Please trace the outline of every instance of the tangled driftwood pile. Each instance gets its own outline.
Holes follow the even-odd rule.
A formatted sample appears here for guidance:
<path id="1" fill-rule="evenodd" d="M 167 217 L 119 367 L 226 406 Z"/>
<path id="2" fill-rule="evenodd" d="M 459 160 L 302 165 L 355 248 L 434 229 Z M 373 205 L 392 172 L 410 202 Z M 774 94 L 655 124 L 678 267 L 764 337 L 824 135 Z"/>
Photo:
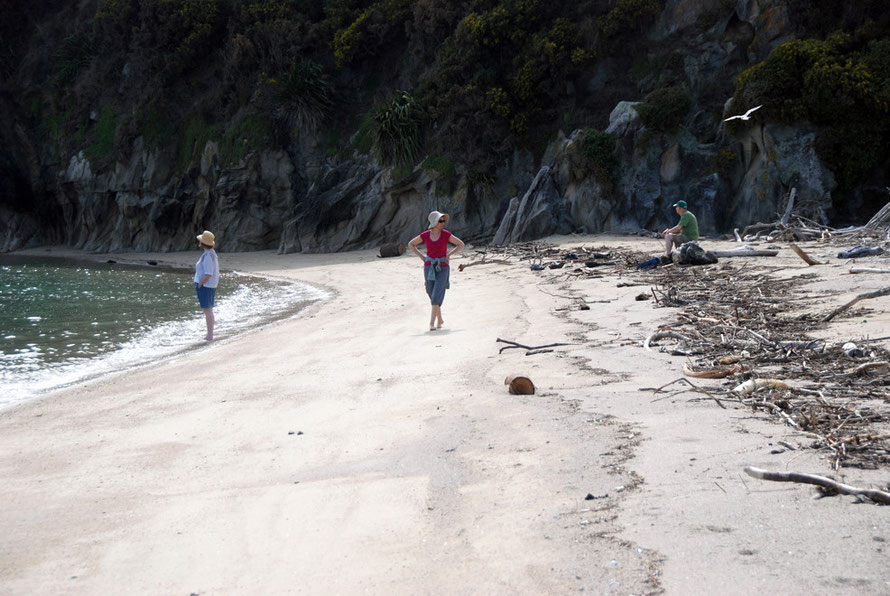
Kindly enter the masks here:
<path id="1" fill-rule="evenodd" d="M 825 242 L 835 239 L 841 239 L 847 241 L 855 239 L 869 239 L 890 242 L 890 203 L 888 203 L 871 218 L 865 225 L 839 229 L 833 228 L 825 224 L 821 224 L 794 213 L 796 189 L 791 189 L 784 214 L 778 221 L 770 223 L 757 223 L 746 226 L 740 234 L 738 229 L 734 230 L 736 241 L 741 242 L 750 242 L 763 239 L 771 242 L 782 240 L 790 242 L 819 240 Z"/>
<path id="2" fill-rule="evenodd" d="M 559 270 L 569 276 L 591 276 L 595 277 L 635 269 L 638 263 L 650 258 L 650 253 L 614 250 L 604 246 L 600 248 L 580 247 L 568 249 L 563 249 L 541 242 L 526 242 L 494 248 L 476 249 L 472 262 L 459 265 L 459 270 L 476 265 L 527 262 L 534 271 Z"/>
<path id="3" fill-rule="evenodd" d="M 680 307 L 674 322 L 649 336 L 643 344 L 648 348 L 671 341 L 670 353 L 689 357 L 683 371 L 687 377 L 726 378 L 720 388 L 692 387 L 723 404 L 732 402 L 769 413 L 811 439 L 810 447 L 830 452 L 834 468 L 841 466 L 876 467 L 890 462 L 890 355 L 871 340 L 832 344 L 809 337 L 809 332 L 826 324 L 817 312 L 825 296 L 807 295 L 800 287 L 815 275 L 807 274 L 783 280 L 767 278 L 762 270 L 723 264 L 709 268 L 677 268 L 658 270 L 642 275 L 651 285 L 658 305 Z"/>

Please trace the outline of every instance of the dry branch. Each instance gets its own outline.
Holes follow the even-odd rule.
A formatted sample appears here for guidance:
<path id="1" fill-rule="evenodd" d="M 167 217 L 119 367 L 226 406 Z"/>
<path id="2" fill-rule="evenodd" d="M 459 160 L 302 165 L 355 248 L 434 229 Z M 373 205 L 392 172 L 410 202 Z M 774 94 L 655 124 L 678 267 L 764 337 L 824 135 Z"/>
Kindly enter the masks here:
<path id="1" fill-rule="evenodd" d="M 810 266 L 815 265 L 819 265 L 824 264 L 811 258 L 808 254 L 798 247 L 795 243 L 791 243 L 789 246 L 796 254 Z"/>
<path id="2" fill-rule="evenodd" d="M 859 295 L 849 302 L 837 308 L 826 316 L 823 320 L 823 322 L 828 322 L 843 311 L 862 300 L 880 297 L 890 295 L 890 286 L 876 291 L 864 293 Z"/>
<path id="3" fill-rule="evenodd" d="M 744 470 L 748 475 L 758 479 L 779 482 L 792 482 L 816 485 L 842 494 L 864 496 L 875 502 L 890 504 L 890 492 L 874 489 L 865 489 L 841 483 L 826 477 L 816 475 L 792 472 L 773 472 L 747 465 Z"/>
<path id="4" fill-rule="evenodd" d="M 574 345 L 570 343 L 554 343 L 536 346 L 528 346 L 508 340 L 504 340 L 497 337 L 496 342 L 511 344 L 504 347 L 499 350 L 499 354 L 508 349 L 517 348 L 521 348 L 527 350 L 527 355 L 542 353 L 546 352 L 542 349 L 559 346 Z"/>

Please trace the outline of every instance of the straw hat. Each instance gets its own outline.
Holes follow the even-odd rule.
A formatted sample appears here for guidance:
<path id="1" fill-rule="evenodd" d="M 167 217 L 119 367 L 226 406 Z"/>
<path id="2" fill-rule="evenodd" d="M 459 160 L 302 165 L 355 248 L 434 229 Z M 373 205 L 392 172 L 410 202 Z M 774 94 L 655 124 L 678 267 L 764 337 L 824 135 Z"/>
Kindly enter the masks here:
<path id="1" fill-rule="evenodd" d="M 429 230 L 436 226 L 441 218 L 445 217 L 445 224 L 447 224 L 451 217 L 447 214 L 441 213 L 437 211 L 434 211 L 429 214 L 428 218 L 429 224 Z"/>
<path id="2" fill-rule="evenodd" d="M 205 230 L 202 234 L 196 236 L 197 239 L 201 244 L 213 247 L 215 246 L 215 238 L 214 234 L 209 231 Z"/>

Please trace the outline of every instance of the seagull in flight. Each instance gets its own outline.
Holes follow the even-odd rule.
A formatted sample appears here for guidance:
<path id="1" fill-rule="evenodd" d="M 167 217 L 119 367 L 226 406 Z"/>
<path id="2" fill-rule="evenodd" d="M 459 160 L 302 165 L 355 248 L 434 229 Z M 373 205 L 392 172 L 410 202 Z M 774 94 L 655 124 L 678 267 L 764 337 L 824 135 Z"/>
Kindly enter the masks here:
<path id="1" fill-rule="evenodd" d="M 724 120 L 725 123 L 731 120 L 738 119 L 745 120 L 745 121 L 749 120 L 752 113 L 762 107 L 762 104 L 750 109 L 746 113 L 739 115 L 732 116 Z"/>

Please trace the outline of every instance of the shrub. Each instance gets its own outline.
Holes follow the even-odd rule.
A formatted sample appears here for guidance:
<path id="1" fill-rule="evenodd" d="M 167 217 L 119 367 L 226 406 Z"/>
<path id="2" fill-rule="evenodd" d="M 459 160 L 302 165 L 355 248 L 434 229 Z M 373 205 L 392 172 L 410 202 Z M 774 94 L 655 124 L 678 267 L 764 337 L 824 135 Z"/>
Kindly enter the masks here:
<path id="1" fill-rule="evenodd" d="M 219 125 L 211 125 L 201 116 L 192 116 L 186 119 L 184 130 L 180 139 L 177 154 L 177 167 L 180 171 L 184 171 L 197 159 L 209 140 L 220 139 L 222 130 Z"/>
<path id="2" fill-rule="evenodd" d="M 421 112 L 414 97 L 403 91 L 398 91 L 392 98 L 376 105 L 372 108 L 369 121 L 370 133 L 374 148 L 381 162 L 393 165 L 400 165 L 413 163 L 421 147 Z"/>
<path id="3" fill-rule="evenodd" d="M 219 152 L 220 164 L 226 166 L 237 164 L 251 151 L 260 149 L 271 144 L 273 135 L 273 127 L 267 118 L 259 114 L 251 114 L 239 120 L 226 131 L 220 143 Z"/>
<path id="4" fill-rule="evenodd" d="M 215 42 L 221 41 L 216 34 L 221 25 L 219 0 L 142 0 L 140 4 L 139 25 L 134 31 L 133 46 L 147 70 L 160 72 L 170 78 L 194 68 L 204 56 L 212 50 Z"/>
<path id="5" fill-rule="evenodd" d="M 331 45 L 337 67 L 342 68 L 352 63 L 356 56 L 374 55 L 397 35 L 404 33 L 404 25 L 411 16 L 412 0 L 379 0 L 364 10 L 346 26 L 340 28 L 335 32 Z"/>
<path id="6" fill-rule="evenodd" d="M 93 165 L 93 167 L 110 157 L 114 148 L 114 142 L 117 125 L 117 118 L 111 106 L 105 104 L 100 113 L 93 133 L 94 143 L 87 148 L 85 152 L 86 155 Z"/>
<path id="7" fill-rule="evenodd" d="M 273 92 L 275 105 L 273 113 L 276 118 L 285 122 L 289 127 L 317 127 L 326 117 L 332 106 L 332 85 L 319 64 L 309 61 L 295 61 L 287 75 L 278 82 Z"/>
<path id="8" fill-rule="evenodd" d="M 713 159 L 713 169 L 718 175 L 724 178 L 728 178 L 733 171 L 737 164 L 739 159 L 738 154 L 732 150 L 724 148 L 717 152 Z"/>
<path id="9" fill-rule="evenodd" d="M 443 183 L 443 187 L 439 190 L 447 194 L 453 193 L 457 179 L 457 171 L 453 162 L 443 155 L 437 154 L 431 154 L 425 158 L 421 166 L 424 170 L 433 171 L 439 176 Z"/>
<path id="10" fill-rule="evenodd" d="M 106 50 L 119 49 L 126 49 L 130 39 L 138 8 L 134 0 L 99 0 L 94 20 L 94 34 L 97 40 Z"/>
<path id="11" fill-rule="evenodd" d="M 56 83 L 61 86 L 69 84 L 74 80 L 81 69 L 88 65 L 97 54 L 91 37 L 84 32 L 80 31 L 62 40 L 54 54 Z"/>
<path id="12" fill-rule="evenodd" d="M 743 72 L 737 80 L 732 104 L 740 106 L 764 104 L 763 117 L 781 122 L 806 121 L 821 127 L 816 147 L 820 156 L 836 174 L 842 190 L 856 182 L 883 159 L 880 148 L 890 141 L 890 40 L 880 28 L 864 27 L 854 34 L 836 33 L 824 40 L 795 40 L 779 46 L 767 59 Z"/>
<path id="13" fill-rule="evenodd" d="M 615 173 L 618 167 L 618 159 L 616 155 L 616 146 L 615 139 L 607 133 L 592 128 L 586 130 L 581 138 L 580 148 L 589 170 L 595 176 L 597 180 L 611 186 L 614 181 Z"/>
<path id="14" fill-rule="evenodd" d="M 660 0 L 617 0 L 614 7 L 604 16 L 597 19 L 597 24 L 606 39 L 615 39 L 642 30 L 653 22 L 655 17 L 660 11 L 662 7 Z"/>
<path id="15" fill-rule="evenodd" d="M 147 149 L 152 150 L 163 148 L 174 136 L 177 128 L 177 124 L 170 116 L 168 112 L 155 109 L 143 109 L 137 110 L 136 119 L 136 123 L 137 133 L 143 137 L 144 145 Z"/>
<path id="16" fill-rule="evenodd" d="M 666 87 L 652 92 L 646 97 L 644 102 L 635 107 L 647 129 L 656 133 L 671 133 L 678 129 L 682 124 L 692 105 L 692 101 L 687 91 L 680 87 Z"/>

